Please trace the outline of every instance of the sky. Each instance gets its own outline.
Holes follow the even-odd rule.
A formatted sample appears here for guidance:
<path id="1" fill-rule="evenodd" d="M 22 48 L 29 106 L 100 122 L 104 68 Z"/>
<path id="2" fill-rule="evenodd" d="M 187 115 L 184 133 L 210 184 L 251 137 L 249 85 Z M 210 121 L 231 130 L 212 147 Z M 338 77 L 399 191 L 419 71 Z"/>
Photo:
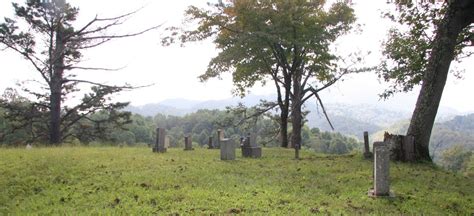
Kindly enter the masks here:
<path id="1" fill-rule="evenodd" d="M 182 24 L 184 11 L 189 4 L 205 8 L 207 0 L 178 0 L 168 1 L 146 0 L 95 0 L 68 0 L 69 4 L 81 8 L 77 27 L 82 25 L 97 15 L 101 17 L 113 17 L 141 8 L 141 10 L 115 31 L 123 33 L 135 32 L 156 25 L 163 25 L 159 29 L 137 37 L 117 40 L 85 52 L 85 60 L 83 66 L 115 68 L 124 68 L 118 71 L 78 71 L 79 78 L 103 82 L 109 84 L 120 84 L 127 83 L 138 86 L 153 84 L 149 87 L 121 93 L 114 99 L 122 101 L 129 101 L 134 105 L 142 105 L 148 103 L 155 103 L 168 99 L 180 98 L 194 100 L 218 100 L 232 97 L 232 82 L 229 75 L 222 76 L 222 80 L 214 79 L 202 84 L 197 78 L 200 74 L 204 73 L 211 58 L 218 54 L 211 40 L 188 44 L 183 47 L 178 45 L 163 47 L 160 42 L 166 26 L 178 26 Z M 335 46 L 342 54 L 357 51 L 372 51 L 366 58 L 366 66 L 376 66 L 381 60 L 380 47 L 391 24 L 381 18 L 381 11 L 391 7 L 385 0 L 370 1 L 364 0 L 353 0 L 358 22 L 363 25 L 361 34 L 347 36 L 341 39 Z M 419 88 L 415 88 L 413 92 L 398 94 L 387 101 L 380 101 L 378 95 L 389 85 L 378 79 L 374 73 L 363 73 L 349 76 L 326 91 L 321 97 L 328 103 L 340 103 L 359 104 L 364 103 L 391 106 L 412 110 L 415 104 Z M 462 80 L 449 76 L 440 106 L 450 107 L 462 112 L 474 112 L 474 101 L 469 96 L 474 90 L 474 58 L 470 57 L 463 64 L 451 66 L 466 70 Z M 0 84 L 0 94 L 6 87 L 13 87 L 20 81 L 40 78 L 30 65 L 17 54 L 4 49 L 0 54 L 1 73 Z M 23 0 L 0 0 L 0 17 L 12 17 L 13 10 L 10 2 L 23 2 Z M 262 95 L 273 94 L 275 90 L 273 85 L 264 86 L 258 85 L 250 90 L 251 94 Z"/>

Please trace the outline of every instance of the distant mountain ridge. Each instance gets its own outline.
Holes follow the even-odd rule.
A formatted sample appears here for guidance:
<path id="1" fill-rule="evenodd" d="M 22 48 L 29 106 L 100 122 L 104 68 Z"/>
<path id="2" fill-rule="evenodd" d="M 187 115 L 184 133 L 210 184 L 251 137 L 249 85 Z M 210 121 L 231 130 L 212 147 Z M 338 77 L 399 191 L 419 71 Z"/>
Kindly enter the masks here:
<path id="1" fill-rule="evenodd" d="M 408 120 L 411 116 L 411 112 L 393 107 L 388 107 L 372 104 L 357 104 L 335 103 L 329 103 L 324 105 L 336 132 L 361 138 L 363 137 L 361 131 L 367 131 L 370 133 L 374 133 L 390 126 L 404 120 Z M 272 101 L 277 97 L 273 95 L 260 96 L 258 95 L 249 95 L 244 98 L 232 98 L 220 100 L 210 100 L 206 101 L 179 99 L 169 99 L 157 103 L 140 106 L 129 106 L 125 110 L 145 116 L 154 116 L 159 113 L 164 115 L 183 116 L 187 114 L 195 112 L 201 109 L 217 109 L 222 110 L 229 106 L 234 106 L 241 102 L 248 106 L 253 106 L 257 104 L 262 100 Z M 324 116 L 320 107 L 317 107 L 315 103 L 308 103 L 304 108 L 310 111 L 307 117 L 309 127 L 317 127 L 324 131 L 331 131 L 329 124 Z M 438 113 L 437 120 L 439 122 L 450 120 L 461 113 L 451 108 L 441 107 Z"/>

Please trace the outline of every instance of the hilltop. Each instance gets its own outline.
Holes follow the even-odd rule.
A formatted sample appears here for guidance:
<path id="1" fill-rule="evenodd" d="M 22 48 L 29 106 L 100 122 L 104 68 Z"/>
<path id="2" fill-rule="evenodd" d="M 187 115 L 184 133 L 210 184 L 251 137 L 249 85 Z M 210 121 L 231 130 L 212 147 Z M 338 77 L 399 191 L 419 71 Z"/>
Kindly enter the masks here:
<path id="1" fill-rule="evenodd" d="M 122 214 L 145 215 L 189 215 L 241 213 L 251 215 L 269 215 L 352 214 L 403 215 L 423 214 L 430 215 L 444 214 L 469 215 L 474 213 L 474 179 L 444 171 L 432 165 L 391 163 L 391 186 L 397 197 L 390 199 L 376 199 L 367 197 L 367 190 L 371 187 L 372 163 L 357 154 L 338 156 L 317 154 L 306 151 L 302 152 L 302 160 L 293 160 L 293 150 L 274 148 L 265 148 L 263 159 L 245 159 L 238 157 L 236 161 L 226 162 L 219 160 L 219 151 L 198 148 L 194 151 L 184 151 L 180 149 L 170 149 L 166 154 L 153 154 L 149 148 L 39 148 L 28 151 L 23 149 L 0 149 L 0 215 L 17 214 L 62 214 L 83 215 L 100 214 L 113 215 Z"/>

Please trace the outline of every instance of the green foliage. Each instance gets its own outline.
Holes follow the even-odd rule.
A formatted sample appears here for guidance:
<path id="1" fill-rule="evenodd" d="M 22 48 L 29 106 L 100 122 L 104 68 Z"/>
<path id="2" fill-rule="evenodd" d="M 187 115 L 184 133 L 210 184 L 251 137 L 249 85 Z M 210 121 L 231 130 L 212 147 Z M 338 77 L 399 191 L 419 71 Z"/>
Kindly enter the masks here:
<path id="1" fill-rule="evenodd" d="M 309 131 L 308 136 L 307 140 L 303 139 L 304 141 L 302 145 L 313 150 L 316 152 L 330 154 L 346 154 L 350 152 L 362 149 L 362 144 L 357 139 L 350 137 L 344 136 L 340 133 L 322 132 L 317 128 L 310 129 L 310 132 L 308 128 L 305 128 L 304 131 Z"/>
<path id="2" fill-rule="evenodd" d="M 389 31 L 387 40 L 383 44 L 383 53 L 384 57 L 377 72 L 379 77 L 385 81 L 391 83 L 390 87 L 381 94 L 381 97 L 387 98 L 398 92 L 407 92 L 412 90 L 414 86 L 420 85 L 433 48 L 434 35 L 443 16 L 446 11 L 448 4 L 437 6 L 429 2 L 422 2 L 415 5 L 411 4 L 398 7 L 396 11 L 391 11 L 384 14 L 384 17 L 389 19 L 398 25 Z M 471 46 L 471 41 L 474 36 L 472 30 L 474 26 L 471 25 L 460 34 L 457 45 L 455 48 L 455 60 L 460 61 L 464 58 L 472 55 L 472 51 L 465 48 Z M 455 76 L 460 77 L 460 71 L 453 71 Z"/>
<path id="3" fill-rule="evenodd" d="M 473 152 L 466 149 L 461 145 L 455 145 L 443 151 L 441 155 L 441 165 L 445 168 L 452 171 L 458 172 L 462 172 L 468 168 L 468 164 L 473 154 Z"/>
<path id="4" fill-rule="evenodd" d="M 23 91 L 30 95 L 31 100 L 27 105 L 17 104 L 7 98 L 2 100 L 0 104 L 6 111 L 5 116 L 16 124 L 12 129 L 11 133 L 29 127 L 27 142 L 33 141 L 54 144 L 69 141 L 68 139 L 79 139 L 84 142 L 88 142 L 86 135 L 101 136 L 102 126 L 97 125 L 115 123 L 119 128 L 129 121 L 129 113 L 116 111 L 124 108 L 129 103 L 111 102 L 111 96 L 125 89 L 134 89 L 128 84 L 121 86 L 108 85 L 93 81 L 77 79 L 78 71 L 83 70 L 111 70 L 106 68 L 84 67 L 81 63 L 84 51 L 101 45 L 114 39 L 136 36 L 157 27 L 133 34 L 118 34 L 110 35 L 109 30 L 122 24 L 127 17 L 131 16 L 134 12 L 112 18 L 105 19 L 96 17 L 86 22 L 83 26 L 77 27 L 76 19 L 79 13 L 79 9 L 70 5 L 64 0 L 28 1 L 22 4 L 12 3 L 15 14 L 14 19 L 6 18 L 0 24 L 0 49 L 5 48 L 13 51 L 20 55 L 33 66 L 41 80 L 32 79 L 33 87 L 24 82 L 21 86 Z M 90 90 L 84 93 L 79 103 L 71 106 L 64 105 L 66 100 L 76 96 L 84 87 L 78 84 L 90 86 Z M 100 112 L 107 113 L 108 117 L 95 119 L 89 117 L 93 114 Z M 79 131 L 86 133 L 82 134 L 73 133 Z"/>
<path id="5" fill-rule="evenodd" d="M 117 111 L 127 105 L 127 103 L 106 103 L 104 97 L 111 92 L 107 90 L 101 89 L 101 96 L 95 97 L 96 102 L 89 101 L 76 110 L 65 107 L 62 116 L 62 125 L 63 142 L 70 143 L 77 140 L 85 144 L 95 140 L 106 141 L 114 140 L 113 136 L 121 136 L 120 140 L 127 139 L 126 143 L 135 143 L 135 138 L 125 138 L 127 133 L 122 130 L 125 125 L 130 123 L 130 113 Z M 39 102 L 33 102 L 19 95 L 14 89 L 8 88 L 4 93 L 0 99 L 0 117 L 3 129 L 0 135 L 0 142 L 9 145 L 24 145 L 28 143 L 39 143 L 43 144 L 48 142 L 49 120 L 48 122 L 50 112 L 46 105 Z M 134 136 L 132 133 L 127 136 Z"/>
<path id="6" fill-rule="evenodd" d="M 35 148 L 31 150 L 17 149 L 0 149 L 0 215 L 25 215 L 29 214 L 50 215 L 64 214 L 81 215 L 212 215 L 223 215 L 237 213 L 248 215 L 308 215 L 312 214 L 337 215 L 470 215 L 474 207 L 474 179 L 442 171 L 431 165 L 391 163 L 391 188 L 397 196 L 392 199 L 375 199 L 367 197 L 367 191 L 372 185 L 371 177 L 373 164 L 359 155 L 329 156 L 302 151 L 302 160 L 293 160 L 289 159 L 293 154 L 292 150 L 264 148 L 262 159 L 244 159 L 238 156 L 236 161 L 224 162 L 219 160 L 219 151 L 202 149 L 186 152 L 181 149 L 171 149 L 165 154 L 154 154 L 147 148 Z"/>
<path id="7" fill-rule="evenodd" d="M 345 60 L 333 53 L 330 47 L 338 37 L 347 33 L 351 30 L 355 21 L 354 12 L 350 5 L 340 1 L 325 8 L 326 1 L 288 0 L 251 1 L 245 0 L 237 0 L 208 4 L 209 8 L 204 9 L 191 6 L 185 11 L 187 23 L 197 24 L 191 29 L 181 29 L 174 27 L 168 28 L 172 35 L 163 39 L 163 44 L 168 45 L 178 40 L 183 43 L 212 39 L 219 52 L 217 56 L 211 60 L 205 73 L 200 76 L 201 81 L 206 81 L 211 78 L 218 78 L 225 73 L 232 73 L 235 94 L 245 96 L 249 88 L 259 82 L 264 85 L 269 81 L 275 85 L 277 93 L 277 104 L 281 110 L 280 121 L 280 129 L 282 136 L 282 146 L 287 146 L 288 118 L 291 109 L 293 129 L 292 141 L 297 145 L 301 145 L 301 129 L 304 116 L 301 112 L 301 107 L 310 97 L 318 97 L 318 103 L 322 103 L 317 93 L 333 84 L 347 73 L 363 71 L 367 69 L 351 70 L 337 63 L 360 62 L 360 58 Z"/>

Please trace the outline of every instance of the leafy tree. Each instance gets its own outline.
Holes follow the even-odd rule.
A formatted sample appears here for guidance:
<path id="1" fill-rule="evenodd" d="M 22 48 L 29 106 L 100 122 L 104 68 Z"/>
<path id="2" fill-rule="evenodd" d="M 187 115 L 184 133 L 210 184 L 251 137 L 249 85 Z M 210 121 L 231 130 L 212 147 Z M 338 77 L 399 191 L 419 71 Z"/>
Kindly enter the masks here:
<path id="1" fill-rule="evenodd" d="M 0 109 L 2 122 L 0 136 L 0 142 L 17 145 L 25 142 L 30 143 L 40 136 L 41 136 L 41 122 L 37 121 L 40 118 L 44 116 L 44 114 L 39 107 L 26 98 L 20 96 L 16 90 L 8 87 L 0 99 Z"/>
<path id="2" fill-rule="evenodd" d="M 135 36 L 156 28 L 156 26 L 137 33 L 116 35 L 108 34 L 113 28 L 121 25 L 132 13 L 112 18 L 100 18 L 96 17 L 83 26 L 76 28 L 74 25 L 80 9 L 70 6 L 65 0 L 29 0 L 24 4 L 12 3 L 15 13 L 15 19 L 5 18 L 5 22 L 0 23 L 0 43 L 24 57 L 40 75 L 42 87 L 46 92 L 36 91 L 24 86 L 26 92 L 36 97 L 37 101 L 33 103 L 34 108 L 48 112 L 49 118 L 46 127 L 49 143 L 57 145 L 68 137 L 73 136 L 71 128 L 79 122 L 86 120 L 88 115 L 100 111 L 106 110 L 112 112 L 125 107 L 128 103 L 114 103 L 109 101 L 110 96 L 125 89 L 132 89 L 131 85 L 113 86 L 75 78 L 78 70 L 108 70 L 104 68 L 88 67 L 80 64 L 83 57 L 83 51 L 103 44 L 114 39 Z M 92 86 L 90 92 L 85 95 L 79 104 L 69 107 L 64 105 L 65 100 L 79 91 L 79 84 Z M 115 117 L 128 117 L 128 115 L 116 115 Z M 38 119 L 34 121 L 45 121 L 45 119 Z"/>
<path id="3" fill-rule="evenodd" d="M 398 91 L 409 91 L 416 85 L 422 84 L 420 92 L 407 134 L 415 137 L 416 159 L 431 161 L 429 150 L 429 143 L 432 129 L 447 78 L 451 62 L 472 54 L 466 52 L 465 48 L 474 44 L 474 12 L 474 0 L 453 0 L 444 2 L 441 8 L 434 7 L 428 3 L 415 4 L 410 1 L 397 1 L 398 6 L 398 16 L 388 14 L 394 20 L 408 27 L 407 31 L 392 29 L 389 34 L 389 38 L 385 44 L 384 54 L 387 60 L 382 65 L 382 69 L 379 76 L 388 81 L 393 81 L 393 85 L 382 96 L 387 97 Z"/>
<path id="4" fill-rule="evenodd" d="M 448 149 L 443 152 L 441 158 L 441 162 L 442 166 L 449 170 L 454 171 L 460 171 L 466 168 L 470 159 L 472 155 L 472 151 L 467 151 L 463 146 L 459 145 L 456 145 Z"/>
<path id="5" fill-rule="evenodd" d="M 164 44 L 172 43 L 178 37 L 182 43 L 204 40 L 212 37 L 220 52 L 209 64 L 207 71 L 199 78 L 203 81 L 217 77 L 224 73 L 231 72 L 235 88 L 235 94 L 245 95 L 248 88 L 253 86 L 260 81 L 264 83 L 269 82 L 274 83 L 277 91 L 277 102 L 272 105 L 280 109 L 280 125 L 282 137 L 282 146 L 288 146 L 288 122 L 291 108 L 291 121 L 293 129 L 292 143 L 296 145 L 296 157 L 298 157 L 298 150 L 301 143 L 301 128 L 304 124 L 303 115 L 301 108 L 306 101 L 312 97 L 316 97 L 321 102 L 318 92 L 328 87 L 341 78 L 341 76 L 352 71 L 343 69 L 336 64 L 340 58 L 331 52 L 329 46 L 340 36 L 348 32 L 355 20 L 354 12 L 347 4 L 340 2 L 332 5 L 329 10 L 324 9 L 324 1 L 315 1 L 297 0 L 293 1 L 281 0 L 253 1 L 239 0 L 233 0 L 210 5 L 210 9 L 202 9 L 192 6 L 186 11 L 187 21 L 199 23 L 196 29 L 188 30 L 180 30 L 176 28 L 171 28 L 174 36 L 164 38 Z"/>

